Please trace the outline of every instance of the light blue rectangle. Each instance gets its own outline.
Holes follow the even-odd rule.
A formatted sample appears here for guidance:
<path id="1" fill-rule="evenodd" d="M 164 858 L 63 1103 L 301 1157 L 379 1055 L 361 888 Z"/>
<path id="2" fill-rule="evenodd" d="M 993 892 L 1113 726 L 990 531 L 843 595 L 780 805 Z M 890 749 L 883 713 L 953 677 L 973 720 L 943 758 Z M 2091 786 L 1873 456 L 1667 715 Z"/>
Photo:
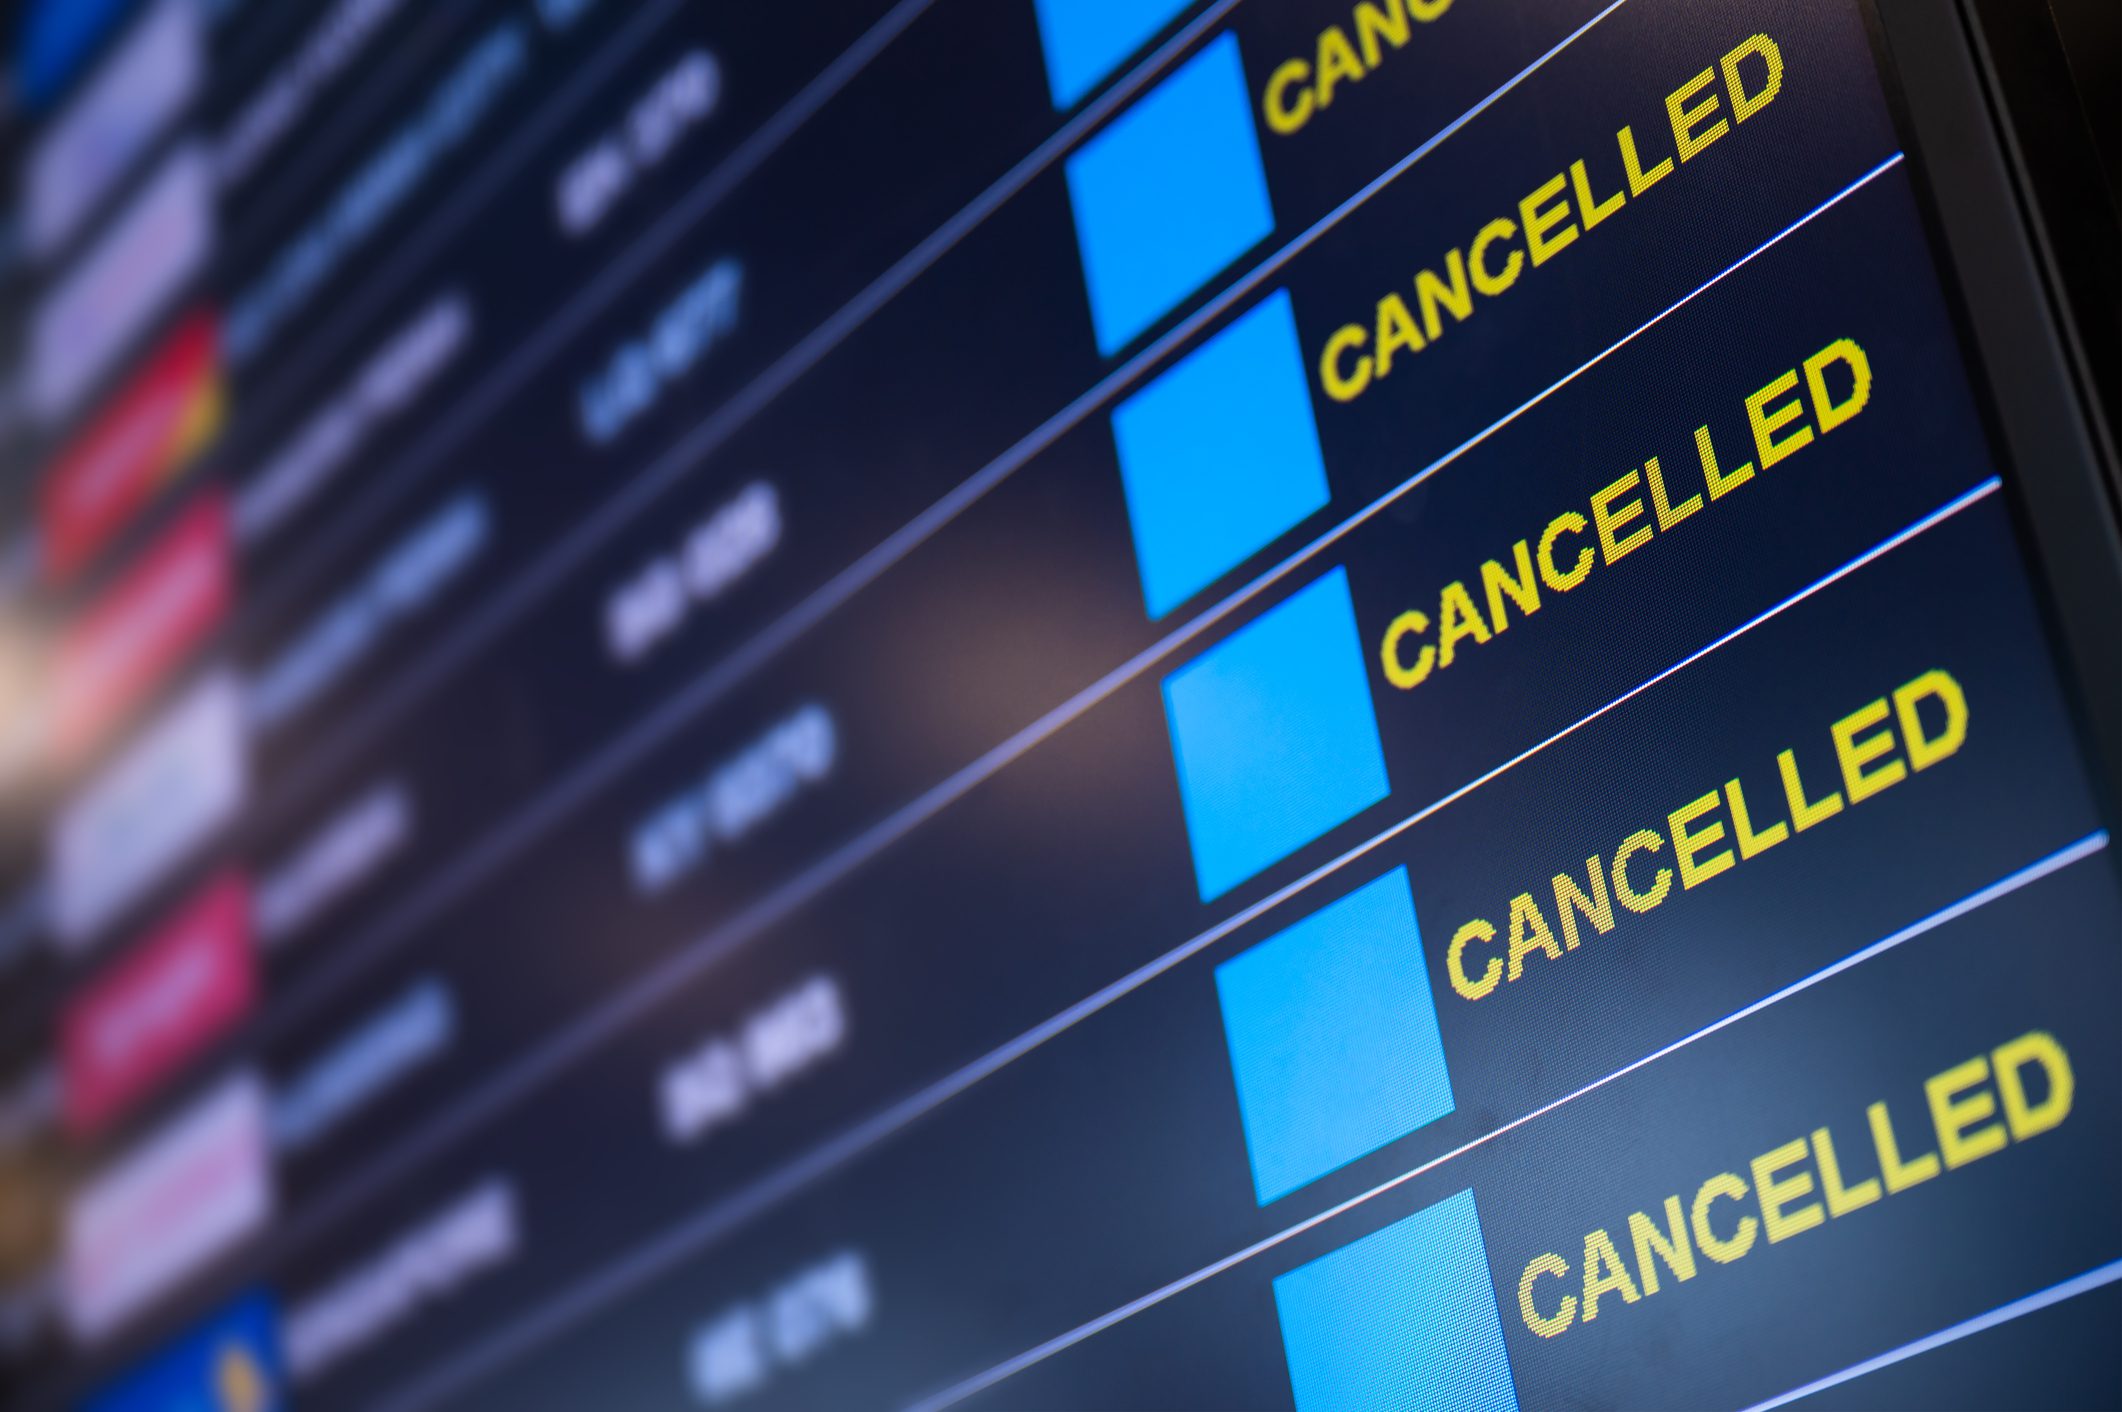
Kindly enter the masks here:
<path id="1" fill-rule="evenodd" d="M 1054 107 L 1067 110 L 1187 8 L 1192 0 L 1034 0 Z"/>
<path id="2" fill-rule="evenodd" d="M 1338 567 L 1164 680 L 1164 698 L 1200 896 L 1209 901 L 1387 796 L 1390 789 L 1346 572 Z"/>
<path id="3" fill-rule="evenodd" d="M 1066 169 L 1098 349 L 1108 355 L 1127 344 L 1273 230 L 1274 222 L 1236 38 L 1227 33 L 1215 39 L 1068 159 Z"/>
<path id="4" fill-rule="evenodd" d="M 1275 1279 L 1274 1290 L 1296 1408 L 1301 1412 L 1515 1412 L 1518 1406 L 1473 1193 L 1468 1189 Z"/>
<path id="5" fill-rule="evenodd" d="M 1452 1112 L 1454 1101 L 1407 873 L 1399 867 L 1217 967 L 1215 974 L 1257 1198 L 1265 1205 Z"/>
<path id="6" fill-rule="evenodd" d="M 1329 502 L 1330 492 L 1290 296 L 1279 290 L 1118 406 L 1112 420 L 1147 609 L 1153 619 L 1163 616 Z"/>

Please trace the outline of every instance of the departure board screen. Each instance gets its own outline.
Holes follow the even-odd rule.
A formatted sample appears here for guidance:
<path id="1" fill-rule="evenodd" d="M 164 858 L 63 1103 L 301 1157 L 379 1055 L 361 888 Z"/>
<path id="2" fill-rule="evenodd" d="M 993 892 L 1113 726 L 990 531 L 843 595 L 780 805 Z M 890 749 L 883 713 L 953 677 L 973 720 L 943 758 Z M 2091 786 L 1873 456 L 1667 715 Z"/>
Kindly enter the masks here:
<path id="1" fill-rule="evenodd" d="M 2011 441 L 2045 364 L 1992 338 L 1984 300 L 2036 311 L 2033 242 L 2006 188 L 1977 205 L 2012 235 L 1978 271 L 1940 184 L 1997 144 L 1982 124 L 1922 131 L 1909 28 L 1858 0 L 31 0 L 10 7 L 0 319 L 0 1408 L 123 1412 L 432 1409 L 2072 1407 L 2122 1403 L 2122 908 L 2095 698 L 2064 621 L 2113 579 L 2056 580 L 2053 528 L 2113 543 L 2112 503 L 2056 515 L 2065 469 Z M 1965 57 L 1962 13 L 1937 3 L 1925 43 Z"/>

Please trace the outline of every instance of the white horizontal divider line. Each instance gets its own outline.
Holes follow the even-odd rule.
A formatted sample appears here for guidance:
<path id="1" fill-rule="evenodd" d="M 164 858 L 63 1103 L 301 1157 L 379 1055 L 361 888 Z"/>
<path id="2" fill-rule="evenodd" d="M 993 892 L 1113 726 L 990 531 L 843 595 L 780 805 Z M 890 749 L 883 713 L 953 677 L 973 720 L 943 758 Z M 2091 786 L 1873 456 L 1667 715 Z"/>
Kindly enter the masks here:
<path id="1" fill-rule="evenodd" d="M 903 0 L 794 94 L 623 251 L 602 267 L 585 291 L 518 347 L 457 404 L 493 405 L 492 391 L 508 390 L 551 351 L 555 333 L 569 336 L 620 292 L 617 288 L 668 245 L 677 232 L 673 227 L 702 215 L 791 136 L 935 0 Z M 249 411 L 252 417 L 277 415 L 312 371 L 341 361 L 364 316 L 398 293 L 408 276 L 420 272 L 436 247 L 482 211 L 496 188 L 519 173 L 518 165 L 554 133 L 550 112 L 567 118 L 611 72 L 683 5 L 659 0 L 635 15 L 586 68 L 575 71 L 560 94 L 510 136 L 506 150 L 449 198 L 443 209 L 394 250 L 387 263 L 355 288 L 354 296 L 302 350 Z M 363 505 L 341 519 L 362 527 L 373 518 Z M 345 541 L 355 532 L 333 525 L 335 541 Z M 400 462 L 423 460 L 416 451 L 400 458 Z M 462 423 L 463 412 L 455 412 L 448 423 Z M 372 495 L 369 503 L 390 498 Z"/>
<path id="2" fill-rule="evenodd" d="M 528 846 L 610 778 L 628 768 L 769 661 L 838 605 L 813 594 L 663 702 L 472 846 L 453 866 L 440 871 L 330 959 L 311 971 L 279 998 L 269 1021 L 297 1026 L 375 952 L 383 950 Z M 826 340 L 807 361 L 801 344 L 781 361 L 801 363 L 786 378 L 792 382 L 1033 177 L 1183 48 L 1241 0 L 1220 0 L 1060 131 L 834 317 L 847 327 L 822 326 L 811 337 Z M 291 786 L 283 780 L 281 796 L 297 796 L 363 745 L 358 727 L 338 742 L 306 752 Z M 441 676 L 457 653 L 475 651 L 484 630 L 459 633 L 428 659 L 425 676 L 411 687 L 401 683 L 395 695 L 408 700 Z M 685 469 L 713 444 L 688 449 L 689 439 L 663 457 L 621 495 L 633 495 L 642 484 Z M 595 522 L 615 529 L 626 516 L 607 501 Z M 482 616 L 498 632 L 514 609 L 491 606 Z M 371 732 L 399 708 L 390 701 L 369 714 Z M 520 598 L 534 596 L 538 589 L 520 579 L 508 591 Z M 734 412 L 728 405 L 695 430 L 695 437 Z M 570 540 L 586 555 L 603 532 L 591 527 L 588 544 Z M 736 398 L 739 402 L 773 375 L 771 368 Z M 776 387 L 760 395 L 759 406 L 783 389 Z"/>
<path id="3" fill-rule="evenodd" d="M 2100 852 L 2109 845 L 2106 830 L 2098 830 L 1951 904 L 1633 1062 L 1318 1213 L 1300 1221 L 911 1406 L 908 1412 L 940 1412 L 1203 1282 L 1252 1259 L 1654 1063 L 1963 916 Z"/>
<path id="4" fill-rule="evenodd" d="M 428 1373 L 411 1389 L 385 1404 L 394 1408 L 419 1408 L 532 1348 L 697 1252 L 701 1247 L 801 1191 L 990 1076 L 1197 953 L 1347 867 L 1430 816 L 1697 661 L 1995 492 L 2001 483 L 1992 477 L 1721 637 L 1502 764 L 1407 816 L 1397 823 L 959 1069 L 842 1132 L 679 1225 L 660 1233 L 556 1298 Z"/>
<path id="5" fill-rule="evenodd" d="M 1768 1412 L 1898 1363 L 1935 1350 L 2069 1300 L 2122 1279 L 2122 1259 L 2118 1259 L 2001 1306 L 1754 1405 L 1745 1412 Z"/>
<path id="6" fill-rule="evenodd" d="M 1004 203 L 1051 165 L 1240 0 L 1219 0 L 849 301 L 583 516 L 579 524 L 400 675 L 327 744 L 305 751 L 300 770 L 279 782 L 278 795 L 298 798 L 491 638 L 553 591 L 607 541 L 808 373 Z M 506 361 L 488 383 L 457 403 L 445 424 L 449 431 L 423 443 L 409 460 L 431 464 L 532 375 L 590 318 L 621 293 L 646 261 L 665 252 L 789 137 L 934 0 L 907 0 L 754 138 L 758 150 L 734 155 L 661 219 L 636 245 L 603 268 L 580 297 Z M 771 656 L 750 649 L 807 608 L 820 589 L 731 655 Z M 784 637 L 792 641 L 820 612 Z"/>
<path id="7" fill-rule="evenodd" d="M 297 772 L 282 780 L 279 796 L 299 797 L 338 767 L 399 713 L 573 569 L 659 493 L 733 435 L 1015 192 L 1153 75 L 1156 69 L 1239 2 L 1221 0 L 936 234 L 670 448 L 535 567 L 518 578 L 369 705 L 336 739 L 306 751 Z M 555 793 L 578 797 L 638 758 L 723 697 L 854 597 L 1051 443 L 1144 375 L 1149 368 L 1505 94 L 1514 88 L 1627 0 L 1613 3 L 1200 309 L 675 693 L 555 788 Z"/>
<path id="8" fill-rule="evenodd" d="M 911 550 L 919 540 L 905 540 L 909 526 L 784 614 L 654 709 L 461 855 L 455 866 L 441 870 L 359 936 L 297 982 L 275 1005 L 271 1018 L 282 1025 L 297 1024 L 376 952 L 384 949 L 544 833 L 589 794 L 648 753 L 762 667 Z M 1088 125 L 1105 117 L 1106 105 L 1124 101 L 1162 63 L 1240 1 L 1222 0 L 1159 50 L 957 218 L 841 312 L 853 320 L 845 330 L 823 325 L 813 336 L 827 341 L 814 355 L 802 360 L 808 340 L 774 366 L 796 360 L 801 364 L 785 380 L 793 380 L 991 212 L 981 202 L 998 205 L 1058 155 Z M 1051 439 L 1089 413 L 1100 399 L 1110 396 L 1218 310 L 1213 305 L 1165 336 L 976 475 L 982 495 L 1030 458 L 1032 442 Z M 369 732 L 446 671 L 446 663 L 475 649 L 489 627 L 497 632 L 516 611 L 517 601 L 534 597 L 539 587 L 520 578 L 467 628 L 454 634 L 367 716 Z M 735 424 L 696 447 L 693 442 L 728 417 L 749 417 L 738 404 L 774 375 L 771 368 L 727 406 L 711 417 L 620 494 L 633 497 L 647 482 L 660 482 L 712 449 L 719 436 L 735 432 Z M 362 744 L 363 727 L 355 725 L 339 740 L 305 751 L 297 775 L 282 783 L 281 796 L 300 795 L 306 785 L 325 777 Z M 1056 727 L 1111 690 L 1192 634 L 1173 634 L 1078 695 L 1082 707 L 1072 712 L 1068 703 L 1012 739 L 1023 739 L 1051 721 Z M 1388 175 L 1397 175 L 1473 115 L 1524 79 L 1625 0 L 1618 0 L 1408 157 L 1402 159 Z M 607 502 L 582 538 L 568 542 L 586 554 L 603 532 L 595 526 L 624 519 L 630 508 L 614 514 L 615 504 Z M 1328 222 L 1336 222 L 1383 185 L 1380 177 L 1293 243 L 1310 243 Z M 1218 607 L 1228 612 L 1274 579 L 1267 576 Z M 1510 414 L 1514 418 L 1568 381 L 1567 377 Z M 1472 440 L 1428 467 L 1426 476 L 1476 443 Z M 945 522 L 933 519 L 918 537 L 925 539 Z M 994 751 L 967 769 L 976 771 L 987 758 L 1005 759 Z M 1392 492 L 1397 496 L 1419 481 L 1419 475 Z M 781 390 L 778 386 L 760 395 L 760 405 Z M 550 559 L 538 573 L 558 573 Z M 949 518 L 970 503 L 969 499 L 951 509 Z M 1205 614 L 1199 628 L 1216 619 Z M 1277 573 L 1294 566 L 1294 560 L 1286 562 Z"/>
<path id="9" fill-rule="evenodd" d="M 293 1025 L 336 990 L 348 972 L 357 972 L 375 952 L 387 950 L 428 917 L 533 842 L 603 783 L 633 764 L 728 693 L 834 610 L 869 580 L 850 578 L 880 551 L 840 575 L 671 696 L 630 729 L 606 743 L 601 750 L 474 845 L 454 866 L 441 871 L 280 998 L 272 1018 Z M 1166 637 L 908 805 L 924 819 L 942 805 L 924 808 L 924 801 L 940 796 L 945 803 L 1120 687 L 1149 666 L 1243 604 L 1339 536 L 1329 534 L 1205 612 L 1190 625 Z M 1605 351 L 1516 408 L 1504 418 L 1429 465 L 1340 528 L 1342 533 L 1371 515 L 1645 331 L 1902 158 L 1898 153 Z M 1140 368 L 1167 343 L 1191 334 L 1191 320 L 1098 385 L 1103 389 Z M 1626 0 L 1616 2 L 1507 84 L 1511 88 Z M 1029 452 L 1012 464 L 1017 447 L 973 478 L 995 474 L 986 489 L 1029 457 Z M 319 773 L 336 764 L 325 750 L 311 754 L 305 767 Z M 1090 410 L 1081 398 L 1060 416 L 1079 418 Z M 864 571 L 873 579 L 890 565 L 877 562 Z M 1166 47 L 1180 46 L 1189 37 L 1182 33 Z M 1201 17 L 1204 23 L 1220 12 L 1212 10 Z M 889 828 L 896 814 L 876 826 Z M 1415 153 L 1395 168 L 1403 171 Z M 1035 431 L 1019 448 L 1042 434 Z M 1204 309 L 1196 319 L 1206 318 L 1212 311 Z M 1345 210 L 1327 218 L 1337 221 Z"/>
<path id="10" fill-rule="evenodd" d="M 304 1208 L 281 1233 L 282 1241 L 298 1246 L 415 1163 L 500 1112 L 625 1027 L 675 989 L 691 981 L 825 892 L 985 781 L 1280 581 L 1403 495 L 1900 161 L 1898 152 L 1627 335 L 1254 580 L 933 787 L 837 847 L 668 957 L 425 1122 Z M 586 777 L 589 770 L 618 767 L 602 756 L 477 845 L 457 868 L 438 874 L 364 935 L 311 972 L 300 999 L 285 996 L 268 1017 L 284 1028 L 303 1019 L 304 1001 L 322 1001 L 336 976 L 387 943 L 401 942 L 466 886 L 498 867 L 600 780 Z M 1994 477 L 1687 660 L 1692 661 L 1998 487 Z M 1426 808 L 1432 812 L 1500 772 L 1491 773 Z"/>
<path id="11" fill-rule="evenodd" d="M 422 482 L 422 474 L 496 411 L 591 319 L 624 293 L 629 282 L 760 166 L 932 4 L 935 0 L 902 0 L 706 175 L 627 248 L 614 256 L 578 294 L 456 400 L 412 445 L 399 452 L 369 479 L 369 489 L 314 535 L 293 575 L 282 575 L 244 605 L 244 625 L 277 612 L 331 560 L 338 547 L 357 538 Z M 283 815 L 388 724 L 392 718 L 514 615 L 492 602 L 437 644 L 393 686 L 369 699 L 336 739 L 317 742 L 273 782 L 271 794 L 257 812 L 262 817 Z M 36 536 L 26 531 L 0 550 L 0 600 L 23 587 L 35 566 Z M 671 0 L 659 0 L 660 9 L 634 15 L 617 40 L 630 47 L 672 11 Z M 524 607 L 536 597 L 520 577 L 497 597 L 515 594 Z M 401 248 L 387 270 L 412 257 Z M 381 298 L 363 287 L 365 306 Z M 267 388 L 267 413 L 276 390 Z"/>

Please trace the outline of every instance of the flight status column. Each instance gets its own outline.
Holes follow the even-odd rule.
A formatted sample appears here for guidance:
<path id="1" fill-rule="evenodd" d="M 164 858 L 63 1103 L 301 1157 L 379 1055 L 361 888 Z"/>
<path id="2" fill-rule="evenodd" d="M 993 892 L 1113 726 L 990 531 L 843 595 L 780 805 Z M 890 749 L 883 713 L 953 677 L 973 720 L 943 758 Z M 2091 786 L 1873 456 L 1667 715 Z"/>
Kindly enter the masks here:
<path id="1" fill-rule="evenodd" d="M 1103 1404 L 1155 1387 L 1160 1405 L 1432 1406 L 1721 1405 L 1814 1396 L 2107 1286 L 2122 1235 L 2086 1177 L 2114 1160 L 2116 1108 L 2079 1078 L 2110 1063 L 2111 955 L 2078 956 L 2063 987 L 2013 937 L 2116 935 L 2113 874 L 2056 705 L 2022 686 L 2046 676 L 1997 489 L 1926 271 L 1894 152 L 1824 72 L 1863 54 L 1855 25 L 1736 12 L 1673 70 L 1661 122 L 1625 123 L 1628 36 L 1654 6 L 1610 17 L 1528 86 L 1605 142 L 1521 140 L 1498 110 L 1479 159 L 1444 152 L 1401 237 L 1468 203 L 1460 174 L 1547 149 L 1556 172 L 1413 274 L 1385 239 L 1358 244 L 1308 301 L 1330 465 L 1386 459 L 1497 374 L 1459 327 L 1617 218 L 1724 140 L 1779 143 L 1773 164 L 1852 177 L 1670 304 L 1622 252 L 1530 339 L 1561 343 L 1613 306 L 1650 319 L 1431 462 L 1269 573 L 1311 580 L 1161 682 L 1195 879 L 1206 903 L 1266 872 L 1291 879 L 1169 959 L 1212 980 L 1254 1197 L 1289 1221 L 918 1404 Z M 1197 577 L 1208 582 L 1328 499 L 1310 405 L 1276 411 L 1277 346 L 1219 372 L 1276 317 L 1276 294 L 1190 355 L 1214 403 L 1190 436 L 1159 418 L 1188 394 L 1185 361 L 1114 416 L 1148 604 L 1164 612 L 1177 557 L 1239 532 L 1211 489 L 1274 474 L 1285 517 Z M 1329 26 L 1262 91 L 1264 127 L 1287 135 L 1320 117 L 1309 79 L 1376 59 L 1380 10 L 1357 6 L 1353 27 Z M 1634 255 L 1683 263 L 1714 217 L 1690 229 L 1638 234 Z M 1202 467 L 1187 508 L 1157 502 L 1157 456 Z M 1819 110 L 1772 139 L 1745 131 L 1777 102 Z M 1345 324 L 1330 290 L 1367 283 L 1385 292 Z M 1240 1353 L 1272 1317 L 1284 1366 Z M 1353 430 L 1362 403 L 1397 394 L 1396 417 Z M 2054 1397 L 2094 1393 L 2075 1367 L 2051 1367 Z M 1845 121 L 1828 141 L 1792 141 L 1839 103 Z M 1344 829 L 1414 785 L 1384 829 Z M 1694 23 L 1659 23 L 1658 51 L 1685 51 Z M 2043 1373 L 2019 1364 L 1996 1394 L 2021 1398 Z M 1203 1160 L 1166 1150 L 1127 1177 Z"/>
<path id="2" fill-rule="evenodd" d="M 227 75 L 181 101 L 218 202 L 210 253 L 88 372 L 55 369 L 34 594 L 64 626 L 39 840 L 6 1026 L 11 1123 L 58 1158 L 25 1405 L 456 1408 L 879 1406 L 1518 1407 L 2109 1401 L 2122 1390 L 2068 1354 L 2115 1314 L 2122 1224 L 2104 1195 L 2122 1159 L 2119 885 L 2073 710 L 1864 6 L 1856 0 L 885 0 L 786 14 L 501 0 L 441 16 L 352 0 L 314 21 L 219 5 Z"/>

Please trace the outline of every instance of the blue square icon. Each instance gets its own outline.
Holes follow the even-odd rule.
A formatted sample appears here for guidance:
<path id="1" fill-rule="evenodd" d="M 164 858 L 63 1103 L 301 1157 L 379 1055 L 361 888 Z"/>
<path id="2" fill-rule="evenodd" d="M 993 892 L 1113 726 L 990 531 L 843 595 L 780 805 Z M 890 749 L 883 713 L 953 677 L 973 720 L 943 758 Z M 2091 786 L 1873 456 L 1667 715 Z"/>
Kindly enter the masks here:
<path id="1" fill-rule="evenodd" d="M 1147 610 L 1153 619 L 1163 616 L 1328 502 L 1330 494 L 1289 294 L 1279 290 L 1121 404 L 1112 419 Z"/>
<path id="2" fill-rule="evenodd" d="M 1406 871 L 1394 870 L 1219 966 L 1215 974 L 1257 1198 L 1263 1206 L 1453 1111 L 1454 1101 Z"/>
<path id="3" fill-rule="evenodd" d="M 1346 573 L 1337 568 L 1165 679 L 1164 698 L 1200 896 L 1211 900 L 1387 796 L 1389 785 Z"/>
<path id="4" fill-rule="evenodd" d="M 1072 106 L 1188 6 L 1192 0 L 1035 0 L 1035 8 L 1054 105 L 1061 110 Z"/>
<path id="5" fill-rule="evenodd" d="M 1473 1193 L 1468 1189 L 1275 1279 L 1274 1291 L 1297 1412 L 1336 1412 L 1354 1407 L 1383 1412 L 1515 1412 L 1518 1406 Z"/>
<path id="6" fill-rule="evenodd" d="M 1202 50 L 1068 159 L 1066 166 L 1098 349 L 1108 355 L 1132 340 L 1273 230 L 1274 223 L 1236 39 L 1227 32 Z"/>

